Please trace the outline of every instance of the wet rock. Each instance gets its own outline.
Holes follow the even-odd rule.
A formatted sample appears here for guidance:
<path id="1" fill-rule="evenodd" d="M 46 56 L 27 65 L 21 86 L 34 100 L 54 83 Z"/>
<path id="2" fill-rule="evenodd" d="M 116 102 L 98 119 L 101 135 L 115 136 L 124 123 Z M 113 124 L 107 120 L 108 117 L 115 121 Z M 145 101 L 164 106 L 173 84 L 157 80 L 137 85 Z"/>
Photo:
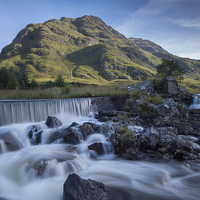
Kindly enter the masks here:
<path id="1" fill-rule="evenodd" d="M 66 128 L 67 127 L 63 127 L 59 129 L 54 130 L 54 133 L 53 131 L 48 139 L 47 143 L 52 143 L 56 141 L 56 140 L 63 139 L 68 133 L 69 131 L 70 135 L 65 138 L 64 143 L 77 144 L 78 140 L 77 141 L 78 137 L 77 139 L 78 135 L 77 137 L 78 132 L 77 134 L 74 133 L 75 139 L 74 137 L 74 141 L 72 140 L 73 136 L 72 132 L 76 132 L 74 131 L 76 130 L 72 128 L 75 127 L 76 127 L 79 125 L 75 122 L 73 122 L 70 126 Z M 82 138 L 81 134 L 79 134 L 80 136 L 80 140 L 82 140 Z M 70 143 L 71 142 L 73 143 Z"/>
<path id="2" fill-rule="evenodd" d="M 153 147 L 157 146 L 159 142 L 159 133 L 155 128 L 151 127 L 152 128 L 148 128 L 143 134 L 141 138 L 140 144 L 141 142 L 141 144 L 144 148 Z"/>
<path id="3" fill-rule="evenodd" d="M 121 154 L 121 144 L 122 140 L 121 139 L 121 135 L 117 133 L 115 133 L 110 136 L 110 140 L 114 149 L 114 153 L 117 154 Z"/>
<path id="4" fill-rule="evenodd" d="M 88 146 L 89 151 L 90 150 L 94 150 L 98 155 L 103 155 L 104 154 L 104 150 L 103 145 L 101 142 L 98 142 L 94 143 Z"/>
<path id="5" fill-rule="evenodd" d="M 108 200 L 109 198 L 109 190 L 107 189 L 106 188 L 104 184 L 90 179 L 86 180 L 75 174 L 70 174 L 64 184 L 63 189 L 63 200 L 87 200 L 91 199 L 96 200 Z"/>
<path id="6" fill-rule="evenodd" d="M 183 135 L 178 135 L 175 140 L 174 148 L 175 146 L 174 158 L 180 160 L 187 158 L 192 151 L 193 153 L 193 145 L 191 140 L 189 139 L 190 137 Z"/>
<path id="7" fill-rule="evenodd" d="M 85 139 L 90 135 L 94 133 L 99 133 L 100 131 L 100 126 L 96 124 L 88 122 L 84 123 L 81 127 L 81 132 L 83 136 L 84 140 Z"/>
<path id="8" fill-rule="evenodd" d="M 146 155 L 148 154 L 142 152 L 138 152 L 136 149 L 130 148 L 123 154 L 123 159 L 128 160 L 145 160 L 149 159 L 149 155 Z"/>
<path id="9" fill-rule="evenodd" d="M 74 127 L 78 126 L 78 123 L 74 122 L 68 127 Z"/>
<path id="10" fill-rule="evenodd" d="M 157 128 L 157 130 L 158 131 L 160 135 L 159 140 L 159 147 L 158 151 L 163 152 L 161 153 L 167 152 L 171 152 L 173 144 L 174 144 L 175 138 L 176 138 L 178 134 L 176 130 L 174 128 L 170 127 L 161 127 Z"/>
<path id="11" fill-rule="evenodd" d="M 41 126 L 37 124 L 35 125 L 29 126 L 27 129 L 27 133 L 29 138 L 31 139 L 32 138 L 34 133 L 39 132 L 41 130 Z"/>
<path id="12" fill-rule="evenodd" d="M 36 145 L 40 144 L 41 142 L 42 136 L 42 132 L 44 131 L 40 131 L 38 132 L 34 135 L 32 141 L 31 139 L 31 144 Z"/>
<path id="13" fill-rule="evenodd" d="M 56 128 L 62 125 L 62 123 L 57 117 L 53 116 L 48 116 L 46 123 L 45 123 L 48 127 L 49 128 Z"/>
<path id="14" fill-rule="evenodd" d="M 187 151 L 192 151 L 193 147 L 193 146 L 190 141 L 189 138 L 183 135 L 178 135 L 175 140 L 177 148 L 186 150 Z"/>
<path id="15" fill-rule="evenodd" d="M 66 130 L 68 131 L 66 132 L 64 137 L 63 138 L 63 143 L 71 144 L 75 145 L 80 143 L 83 139 L 82 135 L 74 130 L 72 127 L 70 127 Z"/>

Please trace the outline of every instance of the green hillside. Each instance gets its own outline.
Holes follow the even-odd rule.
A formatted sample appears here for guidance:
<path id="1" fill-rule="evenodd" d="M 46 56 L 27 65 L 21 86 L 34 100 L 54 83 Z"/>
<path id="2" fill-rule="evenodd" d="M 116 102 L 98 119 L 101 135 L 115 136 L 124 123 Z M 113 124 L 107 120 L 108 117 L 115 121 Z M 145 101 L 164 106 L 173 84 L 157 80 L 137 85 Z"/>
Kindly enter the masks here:
<path id="1" fill-rule="evenodd" d="M 53 19 L 43 23 L 37 24 L 29 24 L 17 34 L 12 43 L 4 47 L 0 55 L 0 67 L 12 67 L 19 70 L 28 72 L 30 80 L 34 79 L 40 82 L 45 82 L 50 80 L 54 81 L 57 76 L 61 74 L 67 81 L 76 81 L 85 83 L 106 84 L 113 81 L 119 80 L 126 81 L 131 80 L 145 80 L 154 76 L 156 72 L 155 67 L 161 62 L 161 58 L 165 58 L 178 60 L 179 62 L 187 71 L 186 77 L 189 81 L 194 80 L 199 81 L 200 61 L 175 56 L 169 53 L 159 46 L 151 41 L 134 38 L 129 39 L 124 36 L 103 22 L 100 18 L 92 16 L 84 16 L 80 18 L 66 18 L 64 17 L 59 20 Z"/>
<path id="2" fill-rule="evenodd" d="M 184 67 L 187 72 L 187 76 L 190 76 L 195 77 L 199 79 L 200 78 L 199 73 L 200 75 L 200 60 L 196 60 L 187 58 L 182 58 L 171 54 L 158 45 L 148 40 L 144 40 L 140 38 L 130 38 L 131 41 L 141 49 L 143 50 L 144 54 L 148 57 L 150 61 L 154 63 L 156 62 L 160 62 L 161 57 L 162 58 L 171 59 L 178 61 L 181 66 Z"/>
<path id="3" fill-rule="evenodd" d="M 84 17 L 73 19 L 64 17 L 59 20 L 54 19 L 40 24 L 30 24 L 18 33 L 16 37 L 11 44 L 5 47 L 0 54 L 0 67 L 13 67 L 20 70 L 25 70 L 28 72 L 30 79 L 35 79 L 40 82 L 42 82 L 55 79 L 57 75 L 62 74 L 68 81 L 77 81 L 91 83 L 105 83 L 114 79 L 137 80 L 142 80 L 151 77 L 155 72 L 154 65 L 149 62 L 148 58 L 144 56 L 143 52 L 128 39 L 111 27 L 105 24 L 100 18 L 92 16 L 84 16 Z"/>

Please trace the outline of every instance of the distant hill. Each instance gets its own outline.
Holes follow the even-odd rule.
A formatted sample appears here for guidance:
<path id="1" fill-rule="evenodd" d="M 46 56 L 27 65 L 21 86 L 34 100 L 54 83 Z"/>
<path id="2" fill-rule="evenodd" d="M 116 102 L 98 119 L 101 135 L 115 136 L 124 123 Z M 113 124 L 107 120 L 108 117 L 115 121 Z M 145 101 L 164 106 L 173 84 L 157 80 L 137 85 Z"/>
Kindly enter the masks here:
<path id="1" fill-rule="evenodd" d="M 117 79 L 126 80 L 144 80 L 154 76 L 156 72 L 155 67 L 161 62 L 161 58 L 171 58 L 179 60 L 183 65 L 189 74 L 193 77 L 199 76 L 200 68 L 200 61 L 176 57 L 166 51 L 161 47 L 150 41 L 134 38 L 129 39 L 106 24 L 100 18 L 93 16 L 84 16 L 79 18 L 66 18 L 64 17 L 59 20 L 54 19 L 38 24 L 29 24 L 17 34 L 12 43 L 4 47 L 0 55 L 0 67 L 13 67 L 20 70 L 24 70 L 28 72 L 30 79 L 35 79 L 40 82 L 44 82 L 50 80 L 54 80 L 60 73 L 67 81 L 74 81 L 101 84 Z"/>
<path id="2" fill-rule="evenodd" d="M 156 62 L 154 61 L 160 58 L 163 58 L 177 60 L 181 66 L 183 66 L 187 72 L 188 75 L 191 76 L 195 77 L 199 79 L 200 78 L 199 73 L 200 75 L 200 60 L 191 59 L 187 58 L 182 58 L 169 53 L 160 46 L 151 41 L 147 40 L 144 40 L 140 38 L 130 38 L 131 41 L 137 46 L 144 51 L 145 54 L 148 58 L 148 56 L 150 52 L 153 56 L 153 61 L 150 57 L 149 60 L 152 62 Z"/>

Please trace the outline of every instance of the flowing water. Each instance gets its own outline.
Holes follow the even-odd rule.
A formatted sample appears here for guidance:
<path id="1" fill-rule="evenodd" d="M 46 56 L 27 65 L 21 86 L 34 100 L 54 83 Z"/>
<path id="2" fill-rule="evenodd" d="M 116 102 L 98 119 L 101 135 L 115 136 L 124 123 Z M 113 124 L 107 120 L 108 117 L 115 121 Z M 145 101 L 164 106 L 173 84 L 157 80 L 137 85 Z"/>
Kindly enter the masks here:
<path id="1" fill-rule="evenodd" d="M 194 97 L 193 103 L 190 107 L 190 109 L 200 109 L 200 94 L 196 94 Z"/>
<path id="2" fill-rule="evenodd" d="M 37 122 L 43 128 L 42 140 L 41 144 L 34 146 L 30 144 L 27 132 L 29 126 L 35 124 L 36 116 L 33 121 L 26 120 L 22 123 L 17 122 L 11 123 L 7 118 L 6 125 L 0 127 L 0 135 L 4 138 L 0 140 L 0 199 L 11 200 L 62 200 L 63 189 L 63 185 L 69 174 L 74 172 L 86 179 L 93 179 L 101 182 L 110 187 L 115 188 L 119 195 L 120 199 L 129 200 L 140 199 L 151 200 L 172 199 L 195 200 L 199 199 L 200 175 L 200 168 L 198 163 L 191 167 L 175 161 L 168 162 L 132 161 L 126 161 L 116 157 L 113 153 L 111 146 L 104 135 L 100 133 L 93 134 L 87 138 L 87 140 L 76 146 L 79 153 L 70 150 L 71 145 L 65 144 L 59 144 L 59 141 L 52 144 L 47 144 L 48 138 L 52 133 L 52 129 L 48 129 L 44 123 L 49 113 Z M 62 127 L 68 126 L 74 121 L 81 125 L 83 123 L 87 121 L 99 124 L 102 124 L 94 119 L 90 111 L 90 99 L 85 99 L 81 100 L 75 100 L 73 109 L 70 108 L 50 111 L 57 116 L 63 123 Z M 97 159 L 92 159 L 87 146 L 95 142 L 101 141 L 105 147 L 105 154 Z M 5 136 L 8 132 L 12 138 L 22 149 L 12 152 L 7 152 L 5 144 Z M 20 113 L 15 113 L 15 117 L 8 113 L 12 120 L 22 116 L 26 119 L 31 119 L 28 115 L 30 111 L 37 108 L 29 108 L 29 112 L 24 110 Z M 10 105 L 1 105 L 1 108 L 10 107 L 9 109 L 14 111 L 15 108 Z M 46 113 L 46 106 L 39 106 L 40 114 L 43 109 Z M 45 168 L 41 167 L 45 165 Z"/>

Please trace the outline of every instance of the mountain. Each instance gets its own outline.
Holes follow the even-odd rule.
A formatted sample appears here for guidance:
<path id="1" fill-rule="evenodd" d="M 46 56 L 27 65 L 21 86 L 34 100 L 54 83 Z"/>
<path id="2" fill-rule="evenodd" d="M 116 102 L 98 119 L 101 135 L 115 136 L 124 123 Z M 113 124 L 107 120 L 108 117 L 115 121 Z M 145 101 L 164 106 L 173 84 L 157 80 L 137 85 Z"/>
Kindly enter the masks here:
<path id="1" fill-rule="evenodd" d="M 143 50 L 144 54 L 148 57 L 149 53 L 152 55 L 149 58 L 150 61 L 154 63 L 160 61 L 160 58 L 172 59 L 178 61 L 181 66 L 184 67 L 187 73 L 187 77 L 192 77 L 196 79 L 200 79 L 200 60 L 196 60 L 187 58 L 182 58 L 169 53 L 160 46 L 151 41 L 147 40 L 144 40 L 140 38 L 130 38 L 131 41 L 139 48 Z"/>
<path id="2" fill-rule="evenodd" d="M 19 70 L 24 70 L 28 72 L 30 79 L 35 79 L 40 82 L 54 80 L 60 73 L 67 81 L 76 81 L 90 83 L 103 84 L 116 79 L 127 80 L 144 80 L 154 76 L 156 72 L 156 65 L 160 63 L 162 57 L 178 59 L 183 63 L 185 68 L 193 77 L 198 75 L 200 68 L 200 62 L 195 60 L 180 58 L 172 55 L 157 45 L 150 41 L 134 38 L 129 39 L 106 24 L 100 18 L 93 16 L 85 16 L 78 18 L 68 18 L 62 17 L 60 20 L 54 19 L 38 24 L 29 24 L 17 34 L 12 43 L 3 48 L 0 57 L 0 67 L 12 67 Z"/>

